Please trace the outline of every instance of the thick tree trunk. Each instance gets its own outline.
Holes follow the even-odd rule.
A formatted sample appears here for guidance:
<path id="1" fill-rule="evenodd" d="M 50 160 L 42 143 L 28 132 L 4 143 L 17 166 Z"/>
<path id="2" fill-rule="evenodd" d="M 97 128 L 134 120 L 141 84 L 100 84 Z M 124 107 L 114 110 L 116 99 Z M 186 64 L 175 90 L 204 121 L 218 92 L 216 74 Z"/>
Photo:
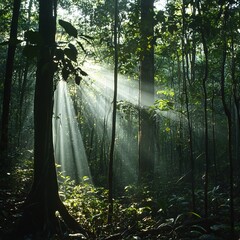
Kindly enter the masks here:
<path id="1" fill-rule="evenodd" d="M 9 115 L 10 109 L 11 89 L 12 81 L 13 69 L 14 59 L 17 41 L 17 35 L 18 23 L 20 8 L 21 0 L 14 0 L 13 11 L 11 26 L 9 43 L 8 45 L 8 49 L 7 58 L 5 75 L 4 84 L 3 103 L 2 112 L 1 133 L 0 146 L 0 160 L 1 162 L 6 158 L 8 149 L 9 137 L 8 139 Z"/>
<path id="2" fill-rule="evenodd" d="M 154 0 L 141 0 L 141 21 L 140 25 L 141 35 L 141 45 L 142 53 L 140 57 L 140 98 L 139 105 L 140 103 L 139 122 L 139 179 L 140 181 L 147 177 L 148 179 L 153 177 L 154 169 L 154 150 L 153 133 L 154 123 L 152 119 L 148 110 L 149 106 L 153 105 L 154 101 L 154 35 L 153 6 Z"/>
<path id="3" fill-rule="evenodd" d="M 70 216 L 67 210 L 59 198 L 53 146 L 52 131 L 53 99 L 53 95 L 54 91 L 53 86 L 53 77 L 54 73 L 53 66 L 53 58 L 55 47 L 55 35 L 56 25 L 55 27 L 56 17 L 54 0 L 44 1 L 46 0 L 40 0 L 39 3 L 40 10 L 39 21 L 39 31 L 41 38 L 41 44 L 39 47 L 39 54 L 37 66 L 35 91 L 34 110 L 34 141 L 34 179 L 31 191 L 30 192 L 25 203 L 25 210 L 23 216 L 18 232 L 21 237 L 29 233 L 33 234 L 41 239 L 47 239 L 53 234 L 57 233 L 58 223 L 56 216 L 56 210 L 60 213 L 61 217 L 68 227 L 81 233 L 85 233 L 81 226 Z"/>

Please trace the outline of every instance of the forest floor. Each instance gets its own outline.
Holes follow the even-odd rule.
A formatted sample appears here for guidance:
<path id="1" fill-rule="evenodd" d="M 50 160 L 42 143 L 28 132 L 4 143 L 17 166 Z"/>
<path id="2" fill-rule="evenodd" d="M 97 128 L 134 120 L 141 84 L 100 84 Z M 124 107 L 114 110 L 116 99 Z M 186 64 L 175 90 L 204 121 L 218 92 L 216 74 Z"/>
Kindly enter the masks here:
<path id="1" fill-rule="evenodd" d="M 197 214 L 189 212 L 186 214 L 181 213 L 184 207 L 181 209 L 181 204 L 184 206 L 184 201 L 174 195 L 177 199 L 173 211 L 172 210 L 173 217 L 171 217 L 171 213 L 161 217 L 157 211 L 154 214 L 154 218 L 152 213 L 148 215 L 149 206 L 142 206 L 137 209 L 133 209 L 134 202 L 131 203 L 131 207 L 126 207 L 126 203 L 120 204 L 119 222 L 115 224 L 115 230 L 108 231 L 104 231 L 100 234 L 95 233 L 94 237 L 85 238 L 80 234 L 69 234 L 62 238 L 61 239 L 97 239 L 101 240 L 134 239 L 141 240 L 145 239 L 154 240 L 154 239 L 165 240 L 233 240 L 230 235 L 228 220 L 223 220 L 228 218 L 226 212 L 218 213 L 222 216 L 213 216 L 207 219 L 198 217 Z M 23 204 L 31 183 L 30 177 L 31 173 L 26 168 L 18 166 L 8 171 L 2 169 L 0 173 L 0 240 L 5 240 L 5 236 L 12 231 L 15 225 L 22 216 Z M 92 231 L 92 228 L 96 229 L 97 220 L 101 221 L 100 217 L 102 213 L 90 217 L 95 220 L 88 230 Z M 240 223 L 239 224 L 240 219 L 236 219 L 237 226 L 236 229 L 236 240 L 240 239 L 239 231 Z M 69 205 L 71 213 L 75 214 L 74 212 L 76 208 Z M 147 210 L 144 214 L 137 215 L 136 212 L 144 211 L 144 209 Z M 128 227 L 123 228 L 124 222 L 129 221 Z M 98 203 L 95 198 L 95 207 L 99 207 Z M 127 213 L 128 215 L 125 220 L 122 216 Z M 173 201 L 169 199 L 169 206 L 172 205 Z M 24 240 L 31 240 L 31 238 L 24 238 Z M 179 211 L 180 214 L 174 213 L 174 211 Z M 53 237 L 52 240 L 61 238 Z M 80 200 L 75 200 L 80 204 L 81 204 Z M 238 211 L 237 216 L 238 218 L 240 216 Z M 91 199 L 92 202 L 94 207 L 93 199 Z M 218 196 L 222 196 L 220 192 Z M 136 221 L 133 223 L 134 217 Z M 179 206 L 179 201 L 182 201 Z"/>
<path id="2" fill-rule="evenodd" d="M 12 184 L 13 183 L 11 174 L 10 172 L 6 173 L 1 172 L 0 183 L 0 240 L 2 240 L 3 236 L 4 235 L 12 231 L 14 225 L 18 219 L 21 215 L 21 207 L 23 203 L 24 199 L 24 197 L 21 192 L 16 191 Z"/>

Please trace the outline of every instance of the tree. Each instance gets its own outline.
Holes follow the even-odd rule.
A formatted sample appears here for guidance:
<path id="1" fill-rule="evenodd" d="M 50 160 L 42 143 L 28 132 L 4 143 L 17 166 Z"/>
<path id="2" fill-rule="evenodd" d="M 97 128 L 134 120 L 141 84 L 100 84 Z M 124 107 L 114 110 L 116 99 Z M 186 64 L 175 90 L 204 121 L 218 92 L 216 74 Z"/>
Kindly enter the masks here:
<path id="1" fill-rule="evenodd" d="M 204 57 L 205 58 L 204 75 L 202 82 L 202 84 L 204 95 L 204 121 L 205 141 L 205 180 L 205 186 L 204 190 L 205 200 L 205 217 L 208 217 L 208 196 L 209 168 L 209 164 L 210 166 L 209 159 L 209 148 L 208 143 L 209 145 L 208 128 L 208 115 L 207 110 L 208 106 L 207 101 L 208 97 L 207 90 L 207 86 L 206 86 L 209 74 L 208 51 L 207 41 L 204 30 L 204 25 L 208 24 L 204 21 L 204 16 L 202 16 L 202 11 L 200 8 L 199 1 L 197 6 L 198 8 L 199 15 L 202 19 L 201 20 L 201 24 L 200 29 L 203 47 Z"/>
<path id="2" fill-rule="evenodd" d="M 114 27 L 114 49 L 115 47 L 114 62 L 115 66 L 114 67 L 114 87 L 113 106 L 112 127 L 112 134 L 110 151 L 109 162 L 108 176 L 109 192 L 108 199 L 109 203 L 108 216 L 108 223 L 110 224 L 112 223 L 113 207 L 113 171 L 114 151 L 115 146 L 116 130 L 116 124 L 117 104 L 117 93 L 118 73 L 118 0 L 115 0 L 115 5 L 114 3 L 115 8 Z"/>
<path id="3" fill-rule="evenodd" d="M 153 16 L 154 16 L 153 6 L 154 0 L 141 0 L 141 20 L 140 24 L 141 40 L 140 68 L 140 86 L 139 93 L 140 97 L 139 124 L 139 176 L 140 180 L 146 177 L 152 177 L 154 170 L 154 158 L 153 149 L 154 145 L 152 139 L 153 141 L 153 120 L 150 115 L 149 110 L 149 106 L 153 105 L 154 99 L 154 20 Z"/>
<path id="4" fill-rule="evenodd" d="M 231 234 L 231 238 L 234 239 L 235 218 L 234 207 L 234 172 L 233 157 L 232 150 L 233 146 L 232 139 L 232 114 L 229 106 L 227 106 L 231 104 L 231 98 L 228 103 L 228 100 L 226 94 L 226 80 L 225 73 L 226 69 L 225 68 L 227 56 L 227 35 L 225 30 L 229 21 L 229 6 L 225 6 L 227 7 L 224 9 L 223 19 L 221 19 L 222 21 L 222 35 L 223 39 L 222 48 L 222 53 L 221 74 L 221 93 L 223 108 L 227 119 L 228 135 L 228 150 L 229 172 L 229 185 L 230 211 L 230 220 Z"/>
<path id="5" fill-rule="evenodd" d="M 14 0 L 13 11 L 11 26 L 9 42 L 8 43 L 8 49 L 6 67 L 5 73 L 4 88 L 4 93 L 3 100 L 1 129 L 0 150 L 0 158 L 1 162 L 7 155 L 8 145 L 8 136 L 9 114 L 10 108 L 11 90 L 14 60 L 15 53 L 17 42 L 17 37 L 18 21 L 19 17 L 20 7 L 21 0 Z"/>
<path id="6" fill-rule="evenodd" d="M 32 233 L 42 239 L 46 239 L 51 235 L 57 232 L 58 227 L 59 224 L 56 217 L 56 210 L 60 213 L 67 226 L 82 233 L 85 233 L 81 226 L 71 217 L 61 200 L 58 193 L 58 187 L 54 156 L 52 134 L 53 97 L 53 90 L 54 64 L 53 59 L 56 46 L 55 40 L 56 24 L 56 6 L 54 0 L 47 1 L 43 0 L 39 0 L 39 40 L 36 78 L 34 108 L 34 179 L 31 190 L 25 202 L 25 207 L 22 219 L 17 230 L 17 234 L 21 237 L 28 233 Z"/>
<path id="7" fill-rule="evenodd" d="M 185 62 L 186 48 L 185 41 L 186 41 L 185 37 L 186 33 L 186 10 L 185 1 L 183 0 L 182 7 L 182 34 L 181 38 L 182 52 L 182 68 L 183 88 L 183 92 L 185 96 L 186 113 L 187 117 L 187 121 L 189 140 L 188 142 L 189 146 L 190 164 L 191 178 L 191 189 L 192 205 L 192 209 L 194 212 L 196 208 L 195 197 L 195 162 L 193 152 L 193 130 L 191 118 L 190 113 L 189 92 L 188 94 L 189 89 L 187 83 L 187 78 Z"/>

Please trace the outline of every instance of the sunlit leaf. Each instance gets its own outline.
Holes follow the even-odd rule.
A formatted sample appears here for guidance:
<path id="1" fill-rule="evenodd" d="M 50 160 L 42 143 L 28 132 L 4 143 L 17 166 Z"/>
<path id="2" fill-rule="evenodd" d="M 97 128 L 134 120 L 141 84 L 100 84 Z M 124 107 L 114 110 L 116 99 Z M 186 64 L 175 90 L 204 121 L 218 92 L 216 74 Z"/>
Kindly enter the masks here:
<path id="1" fill-rule="evenodd" d="M 200 218 L 202 217 L 198 214 L 194 212 L 188 212 L 191 214 L 199 218 Z"/>
<path id="2" fill-rule="evenodd" d="M 166 127 L 165 131 L 168 132 L 170 132 L 172 130 L 168 127 Z"/>
<path id="3" fill-rule="evenodd" d="M 202 233 L 206 233 L 208 231 L 202 227 L 203 226 L 197 225 L 193 225 L 191 228 L 191 229 Z"/>

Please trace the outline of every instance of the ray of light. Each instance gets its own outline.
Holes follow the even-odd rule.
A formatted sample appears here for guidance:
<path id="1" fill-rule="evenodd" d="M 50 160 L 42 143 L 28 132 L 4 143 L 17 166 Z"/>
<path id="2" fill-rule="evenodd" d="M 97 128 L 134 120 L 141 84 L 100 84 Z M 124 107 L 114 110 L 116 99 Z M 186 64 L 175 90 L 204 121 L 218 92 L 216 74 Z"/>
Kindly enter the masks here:
<path id="1" fill-rule="evenodd" d="M 70 177 L 78 182 L 85 176 L 91 177 L 91 176 L 81 134 L 79 128 L 76 118 L 75 109 L 74 111 L 73 103 L 68 91 L 67 83 L 63 81 L 60 81 L 57 86 L 54 97 L 54 105 L 53 128 L 53 139 L 56 162 L 61 166 L 61 171 L 63 171 L 64 175 L 70 176 Z"/>
<path id="2" fill-rule="evenodd" d="M 86 85 L 84 84 L 79 86 L 77 93 L 84 103 L 85 106 L 83 114 L 85 114 L 87 119 L 93 117 L 97 119 L 98 123 L 95 127 L 97 132 L 110 142 L 111 130 L 112 96 L 113 96 L 113 70 L 94 64 L 87 62 L 84 69 L 89 74 L 89 78 Z M 118 113 L 116 125 L 117 129 L 115 155 L 116 162 L 115 163 L 115 177 L 122 182 L 120 184 L 129 184 L 135 182 L 137 179 L 138 166 L 137 135 L 138 129 L 136 123 L 129 119 L 125 119 L 123 114 Z M 134 105 L 138 105 L 138 83 L 121 75 L 120 74 L 118 88 L 118 101 L 125 101 Z"/>

